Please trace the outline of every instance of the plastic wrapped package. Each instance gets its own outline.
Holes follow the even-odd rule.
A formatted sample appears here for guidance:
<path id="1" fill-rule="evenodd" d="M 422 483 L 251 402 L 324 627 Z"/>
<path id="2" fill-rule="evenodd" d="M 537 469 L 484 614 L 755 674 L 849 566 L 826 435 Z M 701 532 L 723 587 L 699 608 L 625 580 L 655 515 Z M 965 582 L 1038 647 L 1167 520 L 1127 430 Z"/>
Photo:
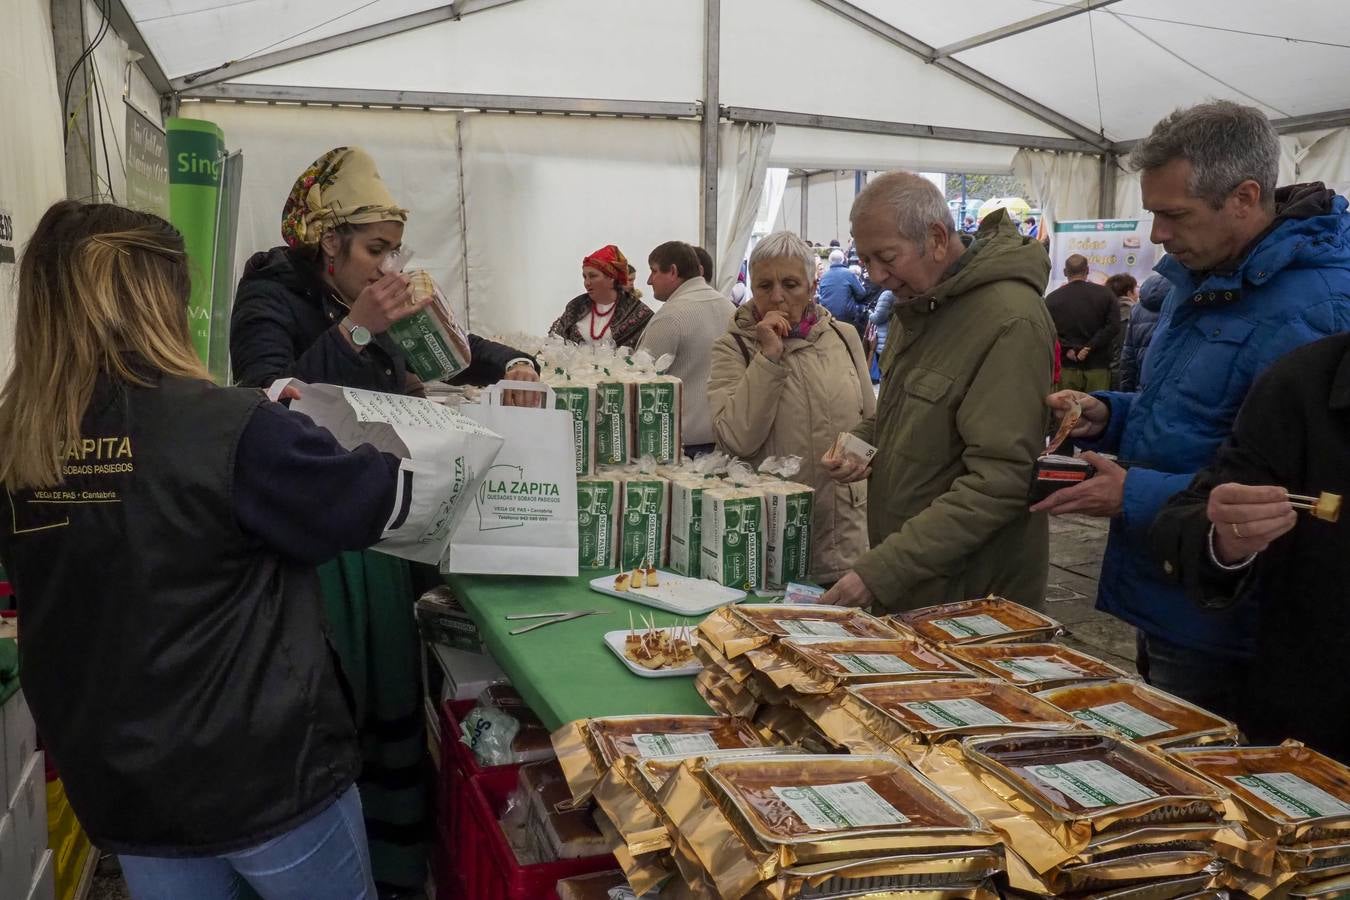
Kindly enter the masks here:
<path id="1" fill-rule="evenodd" d="M 1005 599 L 993 596 L 912 610 L 894 615 L 893 621 L 930 641 L 940 644 L 960 644 L 1049 641 L 1065 632 L 1059 623 L 1040 613 Z"/>
<path id="2" fill-rule="evenodd" d="M 443 381 L 454 377 L 467 369 L 472 360 L 467 334 L 458 325 L 442 290 L 425 270 L 409 272 L 414 302 L 431 299 L 422 310 L 389 325 L 388 335 L 402 349 L 409 368 L 424 382 Z"/>

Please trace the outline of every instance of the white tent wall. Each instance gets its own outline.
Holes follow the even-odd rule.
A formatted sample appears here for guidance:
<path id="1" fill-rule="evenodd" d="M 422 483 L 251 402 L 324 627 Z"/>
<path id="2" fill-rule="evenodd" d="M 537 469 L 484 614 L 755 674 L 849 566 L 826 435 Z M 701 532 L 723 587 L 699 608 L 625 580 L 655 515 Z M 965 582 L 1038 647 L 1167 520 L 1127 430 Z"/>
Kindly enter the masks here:
<path id="1" fill-rule="evenodd" d="M 1013 160 L 1013 174 L 1030 188 L 1030 192 L 1042 208 L 1042 228 L 1051 228 L 1056 221 L 1097 218 L 1099 214 L 1101 160 L 1099 156 L 1080 153 L 1063 153 L 1023 149 L 1017 152 Z"/>
<path id="2" fill-rule="evenodd" d="M 712 249 L 717 275 L 709 280 L 725 293 L 730 291 L 746 253 L 767 184 L 768 163 L 774 142 L 774 125 L 747 124 L 722 126 L 720 133 L 721 160 L 719 165 L 718 212 L 719 233 L 718 246 Z"/>
<path id="3" fill-rule="evenodd" d="M 778 126 L 769 165 L 774 167 L 804 169 L 854 169 L 881 171 L 897 169 L 989 174 L 1009 174 L 1016 147 L 858 133 L 851 133 L 811 128 Z"/>
<path id="4" fill-rule="evenodd" d="M 696 241 L 699 233 L 699 125 L 691 121 L 473 114 L 464 116 L 462 130 L 463 178 L 467 224 L 469 320 L 474 332 L 486 335 L 523 331 L 544 334 L 567 301 L 581 293 L 582 257 L 607 244 L 616 243 L 637 270 L 639 286 L 648 278 L 647 255 L 657 244 L 674 239 Z M 643 288 L 649 303 L 655 306 L 648 288 Z"/>
<path id="5" fill-rule="evenodd" d="M 522 0 L 518 2 L 238 78 L 240 83 L 570 97 L 689 101 L 702 95 L 702 67 L 689 61 L 702 59 L 703 0 L 664 2 L 644 0 Z"/>
<path id="6" fill-rule="evenodd" d="M 251 254 L 280 245 L 281 210 L 295 180 L 317 158 L 335 146 L 360 146 L 372 154 L 394 197 L 411 210 L 404 240 L 417 253 L 411 265 L 428 270 L 442 286 L 458 316 L 465 313 L 462 236 L 454 114 L 413 111 L 375 110 L 223 103 L 183 103 L 181 115 L 212 121 L 222 128 L 228 150 L 243 150 L 243 171 L 235 265 L 236 278 Z"/>
<path id="7" fill-rule="evenodd" d="M 850 237 L 849 215 L 855 195 L 855 172 L 850 170 L 840 171 L 833 170 L 805 177 L 794 175 L 788 179 L 782 203 L 774 223 L 774 230 L 785 230 L 798 234 L 806 240 L 826 245 L 833 239 L 838 239 L 846 247 Z M 801 219 L 801 205 L 804 185 L 807 205 L 807 226 L 803 234 Z"/>
<path id="8" fill-rule="evenodd" d="M 65 170 L 60 109 L 48 0 L 7 0 L 0 14 L 0 209 L 12 216 L 13 248 L 21 252 L 46 208 L 65 195 Z M 0 262 L 0 380 L 8 375 L 15 357 L 14 337 L 17 265 Z"/>

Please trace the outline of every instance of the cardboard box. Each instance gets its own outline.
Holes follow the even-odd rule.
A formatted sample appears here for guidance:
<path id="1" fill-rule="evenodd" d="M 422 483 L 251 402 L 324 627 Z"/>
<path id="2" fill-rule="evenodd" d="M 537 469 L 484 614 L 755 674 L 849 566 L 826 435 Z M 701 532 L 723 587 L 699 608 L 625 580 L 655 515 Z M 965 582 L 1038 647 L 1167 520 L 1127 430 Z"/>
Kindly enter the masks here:
<path id="1" fill-rule="evenodd" d="M 479 629 L 447 586 L 441 586 L 424 593 L 415 604 L 415 613 L 421 638 L 425 641 L 479 654 L 484 649 Z"/>
<path id="2" fill-rule="evenodd" d="M 672 376 L 658 376 L 650 381 L 637 382 L 634 386 L 634 412 L 632 461 L 637 462 L 645 457 L 651 457 L 659 464 L 676 464 L 683 458 L 681 422 L 682 382 Z"/>
<path id="3" fill-rule="evenodd" d="M 569 381 L 552 384 L 555 394 L 555 407 L 572 413 L 574 420 L 574 447 L 577 476 L 595 474 L 597 463 L 596 429 L 597 425 L 597 391 L 595 385 L 581 384 Z"/>
<path id="4" fill-rule="evenodd" d="M 806 580 L 810 576 L 812 553 L 812 519 L 814 500 L 814 488 L 790 481 L 762 485 L 765 495 L 767 516 L 766 537 L 766 583 L 771 588 L 783 588 L 790 582 Z"/>
<path id="5" fill-rule="evenodd" d="M 577 481 L 578 537 L 579 566 L 583 568 L 614 569 L 618 564 L 622 494 L 621 481 L 617 476 L 596 475 L 579 477 Z"/>
<path id="6" fill-rule="evenodd" d="M 685 576 L 697 578 L 702 577 L 702 561 L 701 556 L 703 495 L 706 489 L 719 486 L 718 480 L 694 476 L 672 479 L 671 486 L 671 498 L 669 566 L 672 571 Z"/>
<path id="7" fill-rule="evenodd" d="M 596 389 L 596 440 L 598 465 L 623 466 L 630 460 L 630 435 L 634 398 L 631 383 L 615 382 L 599 382 Z"/>
<path id="8" fill-rule="evenodd" d="M 42 752 L 37 752 L 32 755 L 24 769 L 15 794 L 15 800 L 10 811 L 13 818 L 16 849 L 15 863 L 21 876 L 19 883 L 24 885 L 24 893 L 36 875 L 48 844 L 48 824 L 47 819 L 45 770 Z"/>
<path id="9" fill-rule="evenodd" d="M 668 563 L 668 526 L 670 482 L 659 475 L 624 475 L 621 544 L 619 570 L 629 570 L 643 563 L 660 568 Z"/>
<path id="10" fill-rule="evenodd" d="M 5 768 L 7 775 L 7 807 L 13 807 L 25 768 L 30 758 L 36 751 L 36 727 L 28 706 L 24 692 L 20 690 L 10 697 L 3 708 L 5 759 Z"/>
<path id="11" fill-rule="evenodd" d="M 428 650 L 443 671 L 444 678 L 441 700 L 474 700 L 490 685 L 505 682 L 509 679 L 492 657 L 486 654 L 466 652 L 441 645 L 431 644 Z"/>
<path id="12" fill-rule="evenodd" d="M 754 488 L 722 487 L 705 490 L 703 494 L 702 539 L 701 549 L 702 575 L 726 586 L 748 591 L 764 588 L 766 561 L 765 535 L 766 523 L 765 499 L 762 491 Z"/>

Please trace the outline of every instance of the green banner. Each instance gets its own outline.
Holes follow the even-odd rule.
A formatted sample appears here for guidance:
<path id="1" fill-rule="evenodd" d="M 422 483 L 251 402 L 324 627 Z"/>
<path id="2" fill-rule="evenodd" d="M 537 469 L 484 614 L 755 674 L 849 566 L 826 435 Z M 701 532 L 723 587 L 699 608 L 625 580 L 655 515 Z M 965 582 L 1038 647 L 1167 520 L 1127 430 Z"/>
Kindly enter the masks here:
<path id="1" fill-rule="evenodd" d="M 227 155 L 222 168 L 217 220 L 214 266 L 214 288 L 211 309 L 208 368 L 214 380 L 220 384 L 228 384 L 231 379 L 229 352 L 229 328 L 236 282 L 234 262 L 243 169 L 243 155 L 239 150 Z"/>
<path id="2" fill-rule="evenodd" d="M 220 176 L 224 159 L 223 133 L 214 123 L 194 119 L 170 118 L 166 124 L 169 173 L 170 220 L 183 235 L 189 260 L 192 288 L 188 309 L 190 331 L 195 348 L 204 362 L 209 362 L 220 184 Z"/>

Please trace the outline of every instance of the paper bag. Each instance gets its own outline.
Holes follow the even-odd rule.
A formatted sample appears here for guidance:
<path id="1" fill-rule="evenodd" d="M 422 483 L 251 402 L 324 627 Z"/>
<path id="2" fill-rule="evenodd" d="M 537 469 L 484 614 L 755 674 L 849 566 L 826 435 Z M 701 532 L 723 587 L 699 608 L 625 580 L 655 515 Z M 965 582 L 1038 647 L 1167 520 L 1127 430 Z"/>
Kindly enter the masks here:
<path id="1" fill-rule="evenodd" d="M 393 513 L 375 550 L 415 561 L 435 564 L 444 556 L 455 527 L 473 504 L 474 496 L 502 446 L 503 438 L 486 427 L 437 403 L 417 397 L 394 395 L 323 384 L 307 385 L 291 379 L 275 382 L 268 395 L 275 397 L 289 384 L 302 394 L 291 402 L 291 409 L 309 416 L 315 423 L 329 430 L 343 447 L 350 450 L 365 442 L 402 459 Z"/>
<path id="2" fill-rule="evenodd" d="M 578 533 L 579 566 L 583 568 L 612 569 L 617 568 L 622 502 L 620 479 L 614 475 L 599 475 L 577 477 Z"/>
<path id="3" fill-rule="evenodd" d="M 577 576 L 578 572 L 578 515 L 572 413 L 554 408 L 554 390 L 547 385 L 505 380 L 485 391 L 480 404 L 464 404 L 460 414 L 501 435 L 505 443 L 476 493 L 473 504 L 456 529 L 440 569 L 456 573 Z M 500 405 L 504 390 L 541 392 L 547 399 L 543 409 Z"/>

